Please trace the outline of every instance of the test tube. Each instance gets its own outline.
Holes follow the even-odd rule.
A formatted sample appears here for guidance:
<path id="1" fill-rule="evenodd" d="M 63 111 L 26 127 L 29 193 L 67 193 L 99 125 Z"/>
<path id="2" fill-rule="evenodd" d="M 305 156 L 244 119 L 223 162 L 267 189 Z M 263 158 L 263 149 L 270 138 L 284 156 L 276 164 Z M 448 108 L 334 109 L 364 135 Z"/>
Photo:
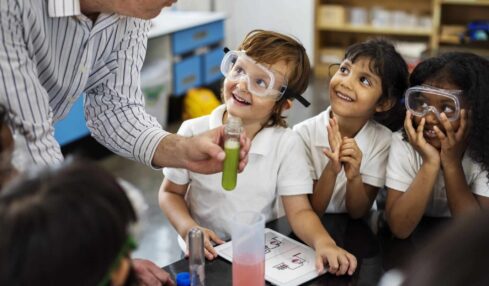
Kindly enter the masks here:
<path id="1" fill-rule="evenodd" d="M 189 252 L 189 266 L 190 274 L 191 286 L 205 286 L 205 267 L 204 244 L 204 236 L 202 230 L 195 227 L 190 230 L 188 234 Z"/>
<path id="2" fill-rule="evenodd" d="M 226 157 L 225 157 L 222 175 L 222 187 L 226 190 L 231 191 L 236 187 L 237 181 L 237 173 L 239 161 L 240 145 L 240 136 L 243 129 L 241 119 L 237 117 L 228 117 L 228 121 L 225 127 L 225 141 L 224 146 Z"/>

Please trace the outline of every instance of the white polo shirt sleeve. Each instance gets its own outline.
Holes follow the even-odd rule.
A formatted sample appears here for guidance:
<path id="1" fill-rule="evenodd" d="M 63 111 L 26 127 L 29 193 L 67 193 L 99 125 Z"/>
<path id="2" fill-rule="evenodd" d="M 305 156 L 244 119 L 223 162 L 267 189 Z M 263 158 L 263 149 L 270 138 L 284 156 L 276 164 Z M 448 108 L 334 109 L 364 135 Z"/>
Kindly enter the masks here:
<path id="1" fill-rule="evenodd" d="M 487 176 L 489 172 L 482 170 L 480 164 L 474 163 L 475 164 L 474 169 L 474 179 L 470 187 L 473 193 L 481 196 L 488 197 L 489 197 L 489 180 Z"/>
<path id="2" fill-rule="evenodd" d="M 399 131 L 394 133 L 393 132 L 386 172 L 386 186 L 392 189 L 404 192 L 408 189 L 415 177 L 417 172 L 416 167 L 414 162 L 416 158 L 416 152 L 408 142 L 402 140 L 402 133 Z"/>
<path id="3" fill-rule="evenodd" d="M 312 194 L 312 186 L 313 186 L 306 157 L 306 153 L 300 138 L 296 133 L 289 129 L 287 133 L 281 138 L 284 138 L 278 147 L 281 154 L 279 157 L 283 159 L 280 165 L 277 180 L 278 195 L 283 196 L 305 194 Z"/>
<path id="4" fill-rule="evenodd" d="M 183 168 L 171 168 L 167 167 L 163 169 L 163 173 L 166 179 L 176 184 L 180 185 L 184 185 L 190 183 L 190 175 L 188 170 Z M 195 135 L 191 127 L 192 125 L 192 120 L 188 120 L 183 122 L 178 131 L 177 134 L 183 136 L 190 137 Z"/>
<path id="5" fill-rule="evenodd" d="M 383 187 L 385 183 L 386 169 L 389 153 L 392 135 L 392 133 L 386 128 L 375 123 L 371 122 L 372 126 L 372 130 L 366 133 L 370 142 L 366 142 L 366 150 L 362 150 L 363 154 L 361 172 L 362 179 L 365 184 L 377 187 Z M 362 146 L 358 147 L 362 149 Z"/>
<path id="6" fill-rule="evenodd" d="M 299 144 L 303 150 L 303 153 L 305 157 L 309 173 L 312 180 L 318 180 L 314 166 L 313 161 L 313 153 L 311 143 L 313 139 L 311 135 L 312 129 L 308 128 L 310 120 L 306 121 L 298 124 L 293 127 L 293 131 L 297 133 L 299 140 Z"/>

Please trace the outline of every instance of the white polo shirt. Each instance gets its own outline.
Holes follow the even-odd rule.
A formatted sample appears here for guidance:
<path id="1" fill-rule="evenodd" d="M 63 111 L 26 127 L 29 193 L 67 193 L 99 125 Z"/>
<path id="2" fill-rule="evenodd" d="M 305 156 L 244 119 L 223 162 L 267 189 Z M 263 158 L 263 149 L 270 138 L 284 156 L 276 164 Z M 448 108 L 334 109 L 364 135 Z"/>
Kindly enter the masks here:
<path id="1" fill-rule="evenodd" d="M 393 134 L 387 168 L 386 181 L 386 186 L 397 191 L 406 192 L 409 187 L 416 176 L 423 162 L 422 158 L 418 152 L 412 147 L 410 143 L 402 139 L 402 132 L 398 131 Z M 487 179 L 487 172 L 483 171 L 480 165 L 471 159 L 466 152 L 462 160 L 462 164 L 466 180 L 473 193 L 485 197 L 489 197 L 489 182 Z M 448 206 L 443 171 L 441 170 L 438 175 L 437 179 L 434 186 L 433 195 L 425 211 L 425 215 L 439 217 L 450 217 L 451 213 Z"/>
<path id="2" fill-rule="evenodd" d="M 214 231 L 223 239 L 230 238 L 232 216 L 239 211 L 253 210 L 262 213 L 267 221 L 271 220 L 277 217 L 276 203 L 279 196 L 306 194 L 312 193 L 312 181 L 310 177 L 304 152 L 299 138 L 291 129 L 280 127 L 267 127 L 257 133 L 252 142 L 248 157 L 248 163 L 243 172 L 238 174 L 237 185 L 233 191 L 225 191 L 221 185 L 221 173 L 209 175 L 198 174 L 184 169 L 170 168 L 164 168 L 163 172 L 166 178 L 174 183 L 182 185 L 189 183 L 190 185 L 186 195 L 186 200 L 192 216 L 198 224 Z M 184 136 L 194 136 L 221 125 L 225 106 L 221 105 L 214 110 L 211 115 L 185 121 L 177 133 Z"/>
<path id="3" fill-rule="evenodd" d="M 385 171 L 392 132 L 386 127 L 370 119 L 362 128 L 354 138 L 363 155 L 360 167 L 360 172 L 363 182 L 376 187 L 383 187 L 385 180 Z M 322 150 L 329 146 L 327 126 L 329 125 L 331 107 L 328 107 L 325 111 L 294 126 L 293 130 L 299 134 L 304 144 L 308 160 L 311 176 L 313 180 L 319 180 L 320 177 L 329 160 Z M 342 213 L 347 212 L 345 203 L 346 185 L 347 179 L 343 168 L 337 176 L 333 194 L 330 202 L 326 209 L 326 213 Z"/>

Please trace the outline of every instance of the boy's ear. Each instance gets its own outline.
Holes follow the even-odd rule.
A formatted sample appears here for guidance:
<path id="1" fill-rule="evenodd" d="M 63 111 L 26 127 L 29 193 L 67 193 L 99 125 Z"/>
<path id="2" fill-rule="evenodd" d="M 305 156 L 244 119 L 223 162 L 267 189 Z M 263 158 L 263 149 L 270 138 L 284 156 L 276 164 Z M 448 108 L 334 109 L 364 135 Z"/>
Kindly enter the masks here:
<path id="1" fill-rule="evenodd" d="M 289 110 L 292 106 L 293 102 L 292 104 L 292 100 L 288 99 L 284 102 L 283 109 L 284 110 Z"/>
<path id="2" fill-rule="evenodd" d="M 392 97 L 389 97 L 389 98 L 378 102 L 375 109 L 375 112 L 385 112 L 393 108 L 396 102 L 396 99 Z"/>

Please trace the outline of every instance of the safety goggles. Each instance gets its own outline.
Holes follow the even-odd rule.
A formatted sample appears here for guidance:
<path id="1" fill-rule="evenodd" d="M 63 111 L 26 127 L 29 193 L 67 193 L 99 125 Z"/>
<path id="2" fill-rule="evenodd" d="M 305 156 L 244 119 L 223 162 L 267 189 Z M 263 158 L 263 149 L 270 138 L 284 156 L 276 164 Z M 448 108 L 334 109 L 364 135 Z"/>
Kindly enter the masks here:
<path id="1" fill-rule="evenodd" d="M 462 92 L 461 90 L 447 90 L 429 86 L 427 85 L 423 85 L 419 86 L 415 86 L 408 89 L 405 93 L 405 107 L 415 116 L 422 117 L 426 115 L 430 112 L 434 113 L 440 121 L 440 115 L 443 111 L 447 117 L 449 121 L 454 121 L 458 119 L 460 114 L 460 100 L 459 98 Z"/>
<path id="2" fill-rule="evenodd" d="M 288 97 L 296 97 L 306 108 L 309 104 L 309 102 L 299 95 L 287 95 L 287 79 L 284 75 L 265 66 L 257 62 L 246 54 L 244 51 L 230 51 L 226 48 L 224 48 L 225 54 L 220 67 L 222 73 L 227 80 L 235 82 L 245 81 L 247 84 L 247 90 L 255 96 L 264 97 L 270 97 L 277 101 L 281 99 L 284 95 Z"/>

